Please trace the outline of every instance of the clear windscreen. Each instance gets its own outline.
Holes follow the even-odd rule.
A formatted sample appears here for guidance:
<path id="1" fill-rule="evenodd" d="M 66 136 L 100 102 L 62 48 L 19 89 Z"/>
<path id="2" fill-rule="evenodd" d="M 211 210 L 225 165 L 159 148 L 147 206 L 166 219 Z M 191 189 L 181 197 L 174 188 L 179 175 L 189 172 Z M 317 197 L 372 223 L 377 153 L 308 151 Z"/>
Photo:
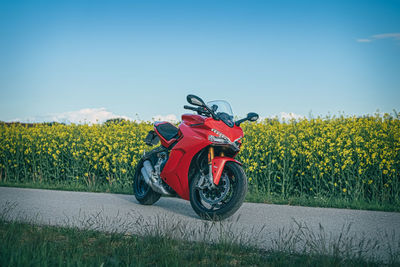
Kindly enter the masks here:
<path id="1" fill-rule="evenodd" d="M 223 100 L 214 100 L 216 101 L 211 101 L 207 103 L 208 107 L 214 111 L 222 121 L 230 127 L 233 127 L 234 125 L 233 118 L 233 114 L 232 109 L 229 103 Z"/>
<path id="2" fill-rule="evenodd" d="M 223 100 L 214 100 L 216 101 L 211 101 L 206 104 L 216 113 L 220 113 L 221 112 L 226 113 L 231 116 L 233 116 L 232 108 L 231 107 L 229 103 Z"/>

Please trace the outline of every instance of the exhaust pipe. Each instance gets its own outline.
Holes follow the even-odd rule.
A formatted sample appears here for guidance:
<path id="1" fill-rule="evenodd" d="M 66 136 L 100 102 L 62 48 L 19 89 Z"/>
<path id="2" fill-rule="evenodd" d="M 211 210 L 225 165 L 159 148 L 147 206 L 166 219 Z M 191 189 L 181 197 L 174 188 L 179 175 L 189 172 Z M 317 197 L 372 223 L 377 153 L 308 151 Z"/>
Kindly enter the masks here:
<path id="1" fill-rule="evenodd" d="M 144 181 L 156 192 L 165 195 L 172 195 L 160 184 L 160 180 L 158 180 L 162 178 L 155 178 L 153 175 L 154 172 L 153 167 L 150 161 L 149 160 L 145 160 L 147 161 L 144 161 L 143 166 L 141 170 L 141 172 L 144 178 Z"/>

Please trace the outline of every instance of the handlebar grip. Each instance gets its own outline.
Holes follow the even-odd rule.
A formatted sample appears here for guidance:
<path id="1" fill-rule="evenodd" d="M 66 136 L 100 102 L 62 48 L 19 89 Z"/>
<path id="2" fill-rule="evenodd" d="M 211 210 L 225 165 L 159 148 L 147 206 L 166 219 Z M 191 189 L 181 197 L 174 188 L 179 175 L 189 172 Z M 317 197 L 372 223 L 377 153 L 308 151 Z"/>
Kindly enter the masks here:
<path id="1" fill-rule="evenodd" d="M 185 105 L 184 104 L 184 109 L 193 110 L 193 111 L 197 111 L 197 108 L 191 106 Z"/>

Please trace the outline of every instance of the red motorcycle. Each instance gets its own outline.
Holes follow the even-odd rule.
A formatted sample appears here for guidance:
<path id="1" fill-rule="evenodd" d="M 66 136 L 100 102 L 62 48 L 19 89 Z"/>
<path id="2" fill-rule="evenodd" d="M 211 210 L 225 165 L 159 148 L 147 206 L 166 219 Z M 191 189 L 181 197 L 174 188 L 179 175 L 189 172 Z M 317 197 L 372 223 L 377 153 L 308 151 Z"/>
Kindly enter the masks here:
<path id="1" fill-rule="evenodd" d="M 148 145 L 157 145 L 161 140 L 161 145 L 144 154 L 137 166 L 134 178 L 133 189 L 136 198 L 141 204 L 152 205 L 163 195 L 178 196 L 186 200 L 190 200 L 191 206 L 200 217 L 205 219 L 220 220 L 228 217 L 235 213 L 242 204 L 247 190 L 247 179 L 240 162 L 234 159 L 240 149 L 243 132 L 239 125 L 245 121 L 255 121 L 259 118 L 257 113 L 249 113 L 247 117 L 234 122 L 231 107 L 225 100 L 212 101 L 205 104 L 202 99 L 194 95 L 187 95 L 187 101 L 194 106 L 185 106 L 183 108 L 197 112 L 197 114 L 183 114 L 181 123 L 178 128 L 167 122 L 156 122 L 153 130 L 149 132 L 145 140 Z"/>

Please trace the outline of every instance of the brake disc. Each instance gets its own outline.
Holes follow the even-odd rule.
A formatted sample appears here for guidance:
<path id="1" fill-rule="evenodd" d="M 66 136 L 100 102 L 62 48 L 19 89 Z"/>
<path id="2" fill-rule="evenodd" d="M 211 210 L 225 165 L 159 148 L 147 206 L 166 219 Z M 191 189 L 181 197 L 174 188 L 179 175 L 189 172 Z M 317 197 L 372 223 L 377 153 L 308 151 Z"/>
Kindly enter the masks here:
<path id="1" fill-rule="evenodd" d="M 215 188 L 209 188 L 209 187 L 199 190 L 199 193 L 202 200 L 211 205 L 212 205 L 216 204 L 220 202 L 225 198 L 229 191 L 230 187 L 230 181 L 228 175 L 225 173 L 223 173 L 220 180 L 219 185 Z"/>

